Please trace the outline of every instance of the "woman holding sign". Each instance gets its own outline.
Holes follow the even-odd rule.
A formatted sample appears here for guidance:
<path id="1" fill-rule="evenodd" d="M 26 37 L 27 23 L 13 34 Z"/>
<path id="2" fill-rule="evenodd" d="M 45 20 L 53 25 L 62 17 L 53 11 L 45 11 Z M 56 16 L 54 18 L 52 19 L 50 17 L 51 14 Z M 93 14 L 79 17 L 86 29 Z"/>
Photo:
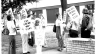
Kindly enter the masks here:
<path id="1" fill-rule="evenodd" d="M 42 47 L 47 47 L 47 42 L 45 38 L 46 27 L 47 25 L 46 20 L 43 16 L 42 14 L 43 13 L 39 14 L 40 19 L 41 18 L 42 30 L 42 36 L 44 37 L 43 42 L 44 40 L 44 43 Z"/>
<path id="2" fill-rule="evenodd" d="M 28 31 L 26 30 L 27 26 L 26 28 L 27 24 L 27 21 L 29 21 L 25 19 L 27 19 L 27 13 L 25 9 L 23 7 L 20 12 L 21 14 L 21 18 L 19 23 L 20 31 L 22 42 L 22 46 L 23 54 L 31 53 L 29 51 L 28 38 Z"/>
<path id="3" fill-rule="evenodd" d="M 7 27 L 9 31 L 9 54 L 16 54 L 16 47 L 15 44 L 16 46 L 15 41 L 16 29 L 14 22 L 10 14 L 9 16 L 8 14 L 7 18 L 8 22 L 7 20 Z"/>
<path id="4" fill-rule="evenodd" d="M 44 37 L 42 35 L 42 30 L 41 19 L 40 18 L 36 18 L 35 21 L 35 42 L 37 54 L 42 54 L 42 46 L 44 43 L 44 39 L 43 41 Z"/>
<path id="5" fill-rule="evenodd" d="M 4 35 L 9 35 L 9 52 L 7 53 L 12 54 L 16 54 L 16 43 L 15 39 L 16 33 L 16 29 L 15 25 L 14 20 L 15 19 L 13 13 L 12 8 L 9 8 L 7 12 L 6 11 L 7 17 L 7 23 L 5 24 L 5 28 L 7 33 Z"/>

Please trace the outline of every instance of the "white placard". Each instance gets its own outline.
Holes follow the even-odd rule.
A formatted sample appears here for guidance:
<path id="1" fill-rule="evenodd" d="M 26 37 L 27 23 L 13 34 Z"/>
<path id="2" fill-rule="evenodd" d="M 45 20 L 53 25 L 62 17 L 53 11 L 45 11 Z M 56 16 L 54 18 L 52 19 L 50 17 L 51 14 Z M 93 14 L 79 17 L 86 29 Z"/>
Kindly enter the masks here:
<path id="1" fill-rule="evenodd" d="M 21 18 L 23 19 L 27 18 L 27 14 L 26 9 L 22 8 L 24 9 L 21 9 L 20 14 L 21 12 Z"/>
<path id="2" fill-rule="evenodd" d="M 66 11 L 64 11 L 63 18 L 63 22 L 66 22 L 66 15 L 67 15 Z"/>
<path id="3" fill-rule="evenodd" d="M 68 14 L 72 20 L 79 19 L 80 15 L 79 15 L 78 11 L 77 11 L 75 6 L 71 6 L 70 8 L 66 9 L 66 10 Z"/>
<path id="4" fill-rule="evenodd" d="M 26 29 L 26 32 L 30 32 L 34 29 L 33 28 L 32 29 L 33 25 L 30 18 L 27 18 L 22 20 L 24 28 L 25 31 Z"/>
<path id="5" fill-rule="evenodd" d="M 11 15 L 11 16 L 14 20 L 15 18 L 13 14 L 12 8 L 9 8 L 8 12 L 7 10 L 7 15 Z"/>
<path id="6" fill-rule="evenodd" d="M 7 14 L 13 14 L 12 9 L 13 8 L 9 8 L 7 12 Z"/>

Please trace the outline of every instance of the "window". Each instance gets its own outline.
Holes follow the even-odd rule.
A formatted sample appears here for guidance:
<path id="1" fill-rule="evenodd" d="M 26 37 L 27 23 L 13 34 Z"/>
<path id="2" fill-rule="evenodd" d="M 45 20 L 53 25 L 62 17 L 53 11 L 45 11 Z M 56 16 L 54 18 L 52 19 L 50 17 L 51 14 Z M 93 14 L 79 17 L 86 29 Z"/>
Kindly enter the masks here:
<path id="1" fill-rule="evenodd" d="M 36 17 L 38 18 L 40 13 L 42 13 L 42 10 L 34 10 L 36 11 L 32 11 L 36 13 Z"/>
<path id="2" fill-rule="evenodd" d="M 47 22 L 50 23 L 54 23 L 56 19 L 56 13 L 60 12 L 59 11 L 59 8 L 56 8 L 52 9 L 47 9 Z"/>

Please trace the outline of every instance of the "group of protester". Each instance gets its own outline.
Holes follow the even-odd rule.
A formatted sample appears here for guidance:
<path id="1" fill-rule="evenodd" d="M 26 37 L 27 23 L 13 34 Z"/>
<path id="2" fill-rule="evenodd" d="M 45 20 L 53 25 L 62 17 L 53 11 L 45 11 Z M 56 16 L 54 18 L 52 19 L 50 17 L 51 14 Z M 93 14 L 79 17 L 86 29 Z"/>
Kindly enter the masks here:
<path id="1" fill-rule="evenodd" d="M 65 29 L 69 31 L 69 35 L 67 36 L 74 38 L 82 36 L 80 37 L 83 38 L 91 38 L 91 33 L 93 29 L 94 31 L 94 25 L 93 27 L 94 21 L 92 10 L 88 10 L 87 8 L 84 8 L 82 12 L 83 13 L 83 17 L 79 19 L 77 19 L 75 20 L 70 17 L 69 16 L 68 21 L 67 25 L 64 21 L 63 23 L 62 17 L 60 17 L 60 14 L 56 14 L 56 19 L 57 17 L 55 24 L 53 28 L 53 32 L 56 32 L 56 38 L 58 39 L 58 43 L 59 49 L 57 50 L 61 51 L 64 49 L 62 48 L 67 46 L 66 45 L 63 41 L 65 36 L 64 34 L 67 32 L 64 31 Z M 62 28 L 63 28 L 63 29 L 62 30 Z M 54 30 L 55 29 L 57 30 Z"/>
<path id="2" fill-rule="evenodd" d="M 30 52 L 29 47 L 29 43 L 30 45 L 33 46 L 32 44 L 36 45 L 36 50 L 37 54 L 42 54 L 41 50 L 42 52 L 42 47 L 45 47 L 46 46 L 45 33 L 46 23 L 45 25 L 46 22 L 44 21 L 46 21 L 42 14 L 43 13 L 39 14 L 39 17 L 37 18 L 34 12 L 30 11 L 29 10 L 29 15 L 27 11 L 27 10 L 22 7 L 22 9 L 18 11 L 19 13 L 14 14 L 14 11 L 13 13 L 12 8 L 9 8 L 8 11 L 7 10 L 3 16 L 4 22 L 4 29 L 2 31 L 3 34 L 8 35 L 9 35 L 9 54 L 16 54 L 16 49 L 14 48 L 16 48 L 15 44 L 16 46 L 15 39 L 16 34 L 17 36 L 17 31 L 16 27 L 19 27 L 20 31 L 20 33 L 22 41 L 22 46 L 23 54 L 29 54 Z M 35 39 L 31 41 L 30 42 L 29 41 L 28 39 L 32 39 L 31 38 Z M 36 43 L 34 43 L 30 44 L 30 43 L 31 42 L 32 42 L 32 41 Z"/>
<path id="3" fill-rule="evenodd" d="M 6 15 L 5 13 L 3 18 L 5 23 L 4 24 L 4 28 L 7 28 L 8 31 L 7 32 L 9 31 L 9 54 L 16 54 L 16 50 L 11 50 L 16 48 L 15 43 L 15 37 L 17 33 L 16 27 L 18 26 L 20 30 L 20 33 L 22 41 L 22 46 L 23 54 L 28 54 L 30 53 L 28 41 L 28 38 L 33 38 L 35 42 L 34 44 L 36 45 L 37 54 L 42 54 L 42 45 L 43 47 L 45 43 L 46 45 L 45 32 L 47 31 L 45 31 L 47 24 L 46 26 L 46 21 L 42 14 L 43 13 L 39 14 L 39 15 L 38 19 L 35 14 L 36 13 L 34 13 L 31 11 L 29 11 L 29 15 L 26 10 L 26 8 L 25 10 L 22 6 L 22 9 L 18 11 L 19 13 L 14 14 L 14 13 L 11 8 L 7 11 L 6 10 Z M 57 50 L 62 51 L 64 47 L 66 47 L 64 42 L 63 42 L 65 34 L 64 28 L 68 29 L 69 31 L 69 36 L 72 37 L 78 37 L 79 33 L 80 30 L 81 34 L 81 37 L 86 38 L 90 38 L 90 36 L 93 24 L 92 26 L 93 21 L 92 23 L 93 16 L 92 12 L 86 8 L 86 9 L 83 10 L 83 16 L 80 24 L 79 22 L 75 20 L 70 20 L 69 18 L 69 21 L 66 25 L 65 21 L 64 23 L 61 16 L 59 15 L 61 14 L 56 14 L 56 18 L 57 18 L 55 23 L 56 27 L 55 30 L 56 28 L 56 37 L 58 40 L 58 45 L 59 49 Z M 30 27 L 28 26 L 30 25 L 23 26 L 28 23 L 29 25 L 30 23 L 31 21 L 31 27 L 26 29 L 26 27 Z M 28 22 L 24 24 L 24 20 L 26 19 L 30 21 L 30 22 L 25 21 Z M 28 29 L 30 29 L 31 28 L 30 32 Z"/>

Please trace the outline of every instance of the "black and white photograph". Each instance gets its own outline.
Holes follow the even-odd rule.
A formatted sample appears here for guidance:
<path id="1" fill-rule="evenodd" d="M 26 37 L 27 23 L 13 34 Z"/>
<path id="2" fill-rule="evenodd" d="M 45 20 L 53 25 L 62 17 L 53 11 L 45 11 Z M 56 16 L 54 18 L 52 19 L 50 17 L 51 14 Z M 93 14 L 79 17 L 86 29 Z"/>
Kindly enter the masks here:
<path id="1" fill-rule="evenodd" d="M 1 54 L 95 54 L 95 30 L 96 26 L 95 19 L 95 0 L 1 0 Z"/>

